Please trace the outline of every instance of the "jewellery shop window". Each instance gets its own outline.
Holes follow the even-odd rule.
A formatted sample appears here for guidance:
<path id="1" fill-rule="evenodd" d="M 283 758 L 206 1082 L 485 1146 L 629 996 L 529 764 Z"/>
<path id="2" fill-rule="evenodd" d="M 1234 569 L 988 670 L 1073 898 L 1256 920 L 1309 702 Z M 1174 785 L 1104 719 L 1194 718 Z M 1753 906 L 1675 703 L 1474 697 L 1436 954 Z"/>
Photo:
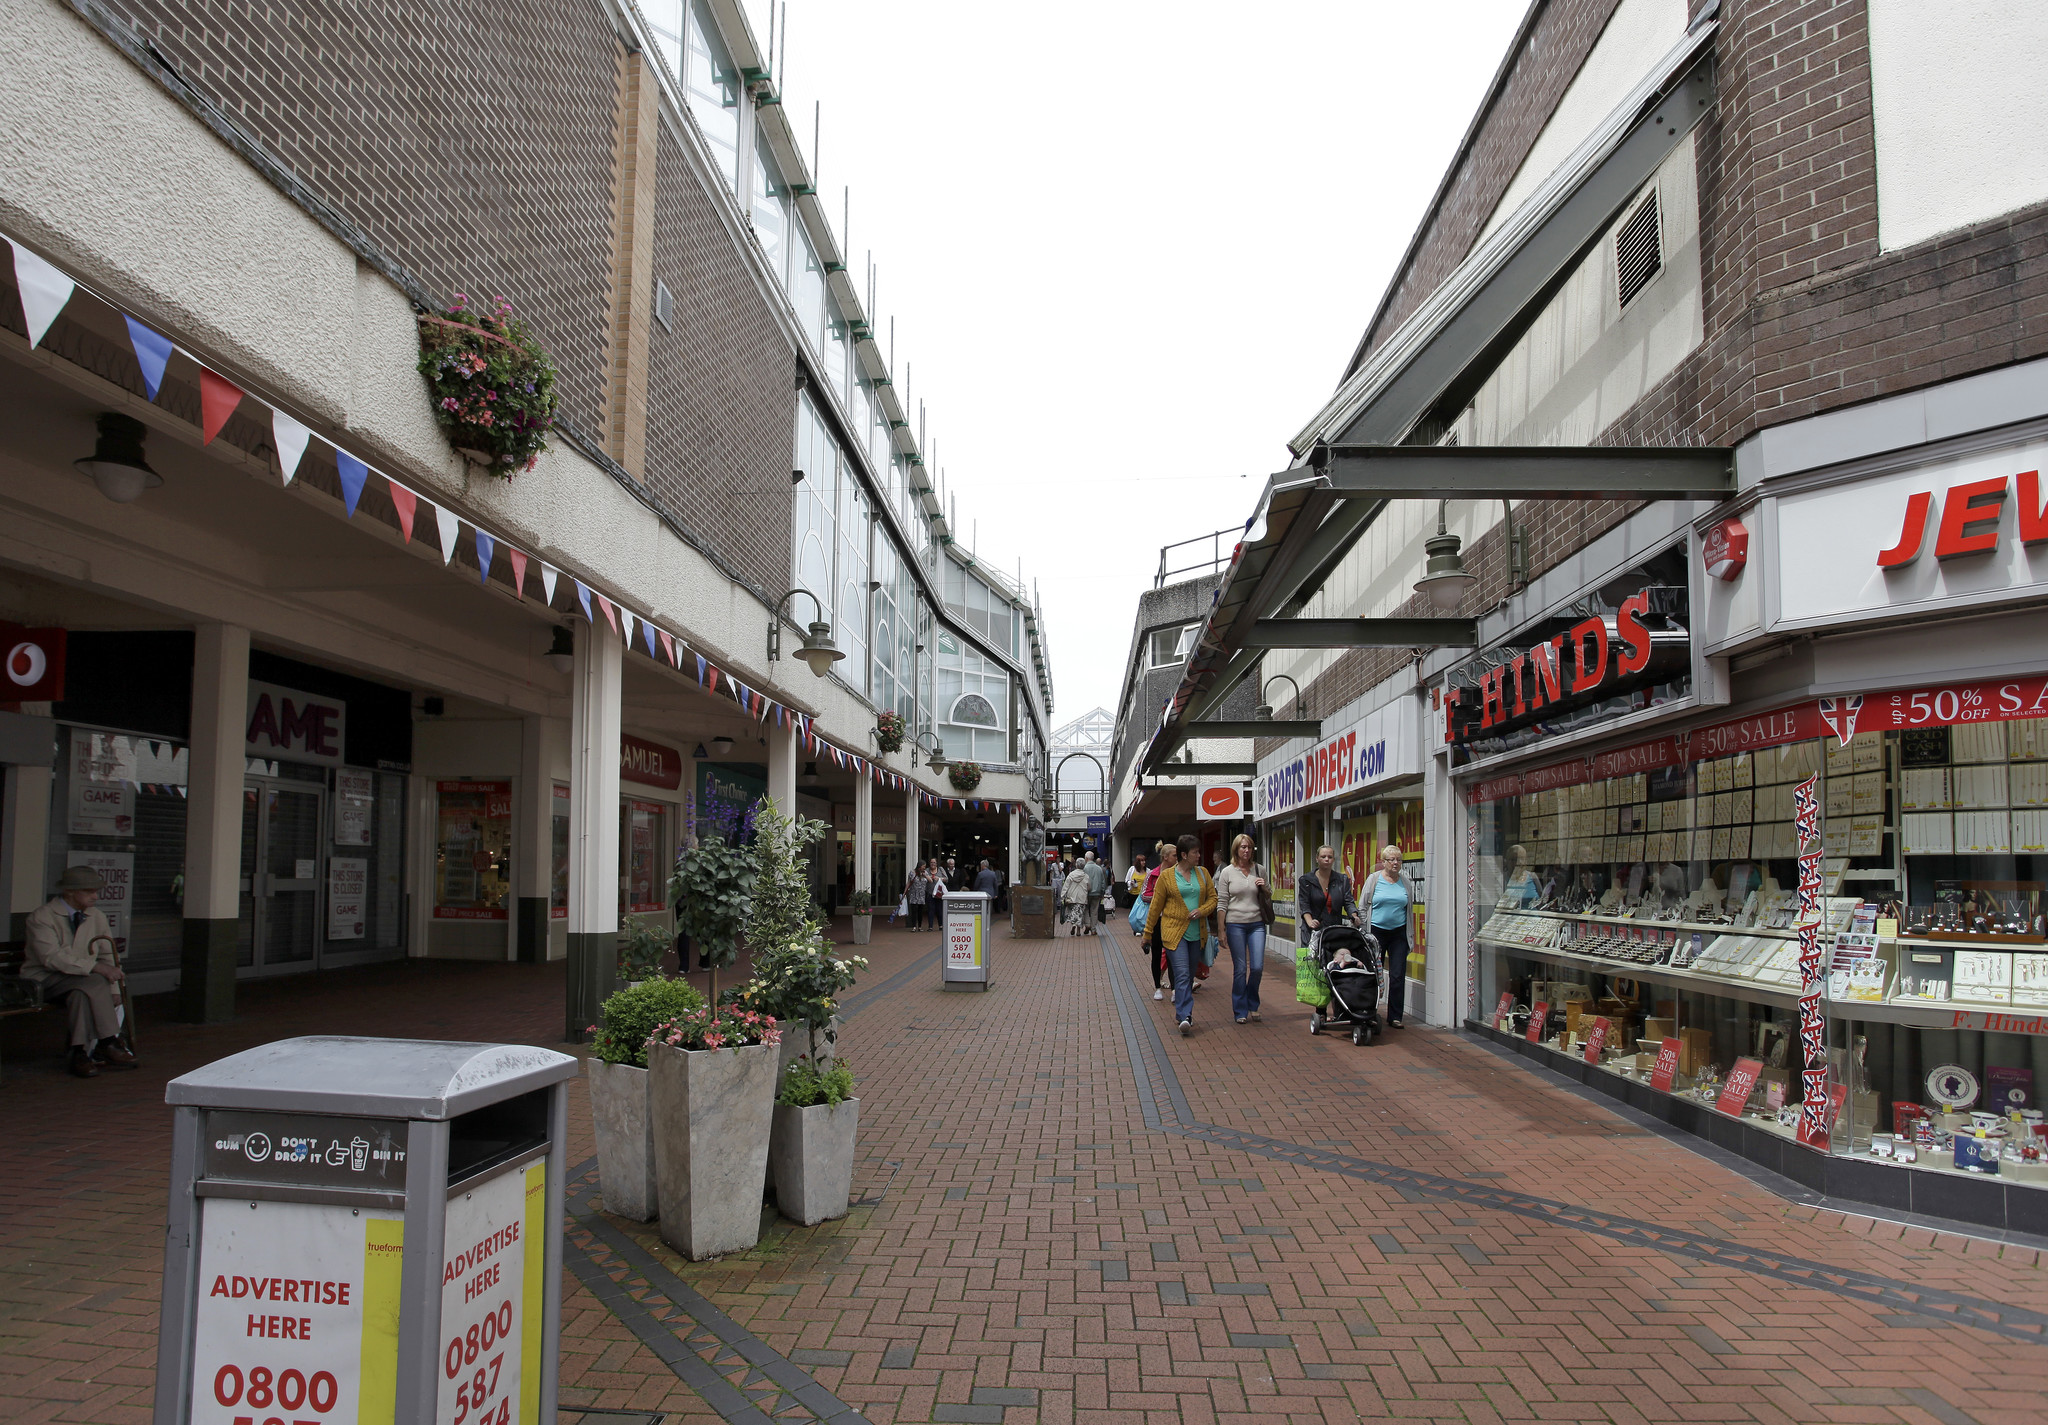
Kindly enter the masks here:
<path id="1" fill-rule="evenodd" d="M 663 803 L 626 797 L 621 804 L 621 912 L 633 914 L 659 913 L 666 910 L 666 877 L 663 859 L 666 807 Z"/>
<path id="2" fill-rule="evenodd" d="M 2042 1113 L 2048 1058 L 2048 719 L 1853 733 L 1550 786 L 1628 757 L 1600 757 L 1475 787 L 1481 1008 L 1498 1028 L 1794 1138 L 1802 1092 L 1800 921 L 1819 919 L 1826 1063 L 1833 1114 L 1828 1151 L 2048 1187 L 2048 1127 Z M 1810 777 L 1817 809 L 1819 895 L 1802 918 L 1796 789 Z"/>

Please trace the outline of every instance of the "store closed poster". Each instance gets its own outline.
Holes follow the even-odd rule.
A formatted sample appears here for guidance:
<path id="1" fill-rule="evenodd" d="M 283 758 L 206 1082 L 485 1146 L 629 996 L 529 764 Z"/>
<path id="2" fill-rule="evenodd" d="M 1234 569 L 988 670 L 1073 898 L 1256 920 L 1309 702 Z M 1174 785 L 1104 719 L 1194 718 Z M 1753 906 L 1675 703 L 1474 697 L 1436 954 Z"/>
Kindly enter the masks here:
<path id="1" fill-rule="evenodd" d="M 137 775 L 130 738 L 118 735 L 74 729 L 70 737 L 68 833 L 72 835 L 128 838 L 133 835 Z"/>
<path id="2" fill-rule="evenodd" d="M 328 940 L 358 940 L 364 937 L 366 929 L 369 861 L 366 857 L 330 857 L 328 865 Z"/>
<path id="3" fill-rule="evenodd" d="M 333 831 L 334 844 L 345 846 L 366 846 L 371 844 L 375 798 L 374 794 L 375 776 L 371 771 L 353 768 L 340 768 L 335 774 L 334 826 Z"/>
<path id="4" fill-rule="evenodd" d="M 133 903 L 134 854 L 125 852 L 73 851 L 67 852 L 66 867 L 88 867 L 98 872 L 104 882 L 96 905 L 107 917 L 118 951 L 125 953 L 130 915 Z"/>

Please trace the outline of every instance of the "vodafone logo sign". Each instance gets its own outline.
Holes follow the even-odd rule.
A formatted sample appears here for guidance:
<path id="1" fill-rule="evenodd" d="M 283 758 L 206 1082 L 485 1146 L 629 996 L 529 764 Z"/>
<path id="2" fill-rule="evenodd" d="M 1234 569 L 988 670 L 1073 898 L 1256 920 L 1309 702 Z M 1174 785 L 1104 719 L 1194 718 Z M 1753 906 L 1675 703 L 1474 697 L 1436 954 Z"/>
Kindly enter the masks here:
<path id="1" fill-rule="evenodd" d="M 1197 790 L 1197 820 L 1234 820 L 1243 818 L 1249 811 L 1246 788 L 1240 784 L 1203 784 Z"/>
<path id="2" fill-rule="evenodd" d="M 0 669 L 4 669 L 5 681 L 0 684 L 0 702 L 55 701 L 63 698 L 66 631 L 58 628 L 28 628 L 18 625 L 0 623 L 0 649 L 6 650 Z"/>

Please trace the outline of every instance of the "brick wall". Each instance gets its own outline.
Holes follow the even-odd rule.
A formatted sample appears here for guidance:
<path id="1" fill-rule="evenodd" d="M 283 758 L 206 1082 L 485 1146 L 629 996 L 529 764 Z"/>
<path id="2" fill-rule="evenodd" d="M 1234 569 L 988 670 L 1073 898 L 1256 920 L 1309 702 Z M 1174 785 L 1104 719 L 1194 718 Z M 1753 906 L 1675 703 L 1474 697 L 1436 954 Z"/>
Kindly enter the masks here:
<path id="1" fill-rule="evenodd" d="M 472 6 L 408 3 L 404 0 L 298 0 L 257 6 L 233 0 L 105 0 L 109 11 L 138 30 L 180 74 L 268 147 L 319 197 L 362 227 L 382 249 L 438 295 L 508 296 L 556 361 L 563 412 L 589 432 L 603 431 L 608 401 L 616 64 L 620 44 L 599 0 L 510 0 Z"/>
<path id="2" fill-rule="evenodd" d="M 737 571 L 773 599 L 789 586 L 791 572 L 791 466 L 796 412 L 795 359 L 718 215 L 714 200 L 691 173 L 681 139 L 664 123 L 657 162 L 652 274 L 669 285 L 674 297 L 673 332 L 655 324 L 650 332 L 646 480 L 651 490 Z"/>

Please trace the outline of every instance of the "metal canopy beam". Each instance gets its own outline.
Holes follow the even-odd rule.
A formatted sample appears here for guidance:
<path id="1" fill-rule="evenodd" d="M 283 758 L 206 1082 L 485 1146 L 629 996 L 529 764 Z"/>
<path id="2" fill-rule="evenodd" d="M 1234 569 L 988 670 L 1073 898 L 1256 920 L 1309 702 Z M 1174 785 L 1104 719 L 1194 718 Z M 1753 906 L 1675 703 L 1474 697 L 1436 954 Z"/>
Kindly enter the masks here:
<path id="1" fill-rule="evenodd" d="M 1317 458 L 1333 492 L 1348 499 L 1402 498 L 1515 499 L 1728 499 L 1736 493 L 1733 450 L 1726 448 L 1380 446 L 1348 444 L 1317 452 Z"/>
<path id="2" fill-rule="evenodd" d="M 1479 639 L 1476 618 L 1384 618 L 1262 619 L 1255 623 L 1243 645 L 1246 649 L 1296 648 L 1318 649 L 1446 647 L 1477 647 Z"/>
<path id="3" fill-rule="evenodd" d="M 1230 763 L 1166 762 L 1151 771 L 1154 777 L 1251 777 L 1257 774 L 1257 764 L 1252 762 Z"/>
<path id="4" fill-rule="evenodd" d="M 1270 719 L 1266 720 L 1232 720 L 1196 721 L 1185 725 L 1187 736 L 1192 738 L 1320 738 L 1322 725 L 1319 720 L 1305 719 L 1294 720 Z"/>

